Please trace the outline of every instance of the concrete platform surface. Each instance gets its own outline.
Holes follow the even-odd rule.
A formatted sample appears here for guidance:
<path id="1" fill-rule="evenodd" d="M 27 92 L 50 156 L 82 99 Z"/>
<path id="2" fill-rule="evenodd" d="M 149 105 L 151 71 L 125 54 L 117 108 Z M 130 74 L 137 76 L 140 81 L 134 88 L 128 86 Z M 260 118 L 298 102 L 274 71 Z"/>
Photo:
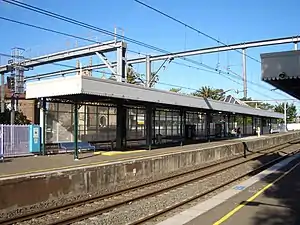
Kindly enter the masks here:
<path id="1" fill-rule="evenodd" d="M 155 156 L 163 156 L 175 153 L 185 152 L 191 150 L 197 150 L 221 146 L 228 144 L 238 143 L 239 142 L 250 139 L 252 140 L 266 138 L 266 137 L 278 135 L 277 133 L 272 135 L 266 135 L 258 137 L 256 136 L 251 136 L 243 138 L 197 144 L 182 146 L 157 149 L 149 151 L 135 151 L 125 152 L 128 154 L 120 154 L 113 152 L 112 153 L 108 152 L 106 154 L 92 153 L 85 153 L 79 154 L 80 160 L 74 161 L 72 154 L 63 154 L 43 156 L 39 156 L 33 157 L 33 156 L 13 158 L 8 158 L 3 162 L 0 161 L 0 179 L 8 177 L 19 176 L 30 174 L 40 173 L 63 170 L 68 169 L 79 167 L 102 165 L 106 164 L 113 163 L 130 160 L 151 158 Z"/>
<path id="2" fill-rule="evenodd" d="M 190 225 L 217 225 L 221 224 L 228 225 L 259 225 L 300 224 L 300 153 L 279 163 L 244 182 L 231 188 L 226 191 L 219 194 L 208 200 L 201 203 L 183 212 L 158 224 L 160 225 L 177 225 L 181 224 Z"/>

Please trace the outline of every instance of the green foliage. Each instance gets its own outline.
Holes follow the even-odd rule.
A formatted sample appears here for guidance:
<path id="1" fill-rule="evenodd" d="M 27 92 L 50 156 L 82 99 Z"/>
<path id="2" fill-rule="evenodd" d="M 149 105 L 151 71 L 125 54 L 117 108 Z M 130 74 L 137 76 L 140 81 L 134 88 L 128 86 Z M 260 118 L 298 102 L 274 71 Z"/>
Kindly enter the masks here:
<path id="1" fill-rule="evenodd" d="M 15 124 L 30 124 L 30 122 L 25 115 L 21 112 L 15 112 Z M 10 112 L 8 109 L 5 109 L 4 113 L 0 113 L 0 124 L 10 124 L 11 113 Z"/>
<path id="2" fill-rule="evenodd" d="M 296 121 L 295 120 L 297 115 L 297 109 L 295 105 L 293 104 L 289 104 L 287 103 L 286 107 L 287 111 L 286 109 L 287 115 L 287 123 L 291 123 Z M 274 109 L 274 111 L 280 113 L 284 113 L 284 103 L 279 103 L 281 104 L 276 105 Z"/>
<path id="3" fill-rule="evenodd" d="M 224 90 L 222 89 L 215 89 L 208 86 L 204 86 L 195 92 L 191 93 L 194 96 L 206 98 L 208 98 L 221 101 L 222 100 L 224 100 L 225 96 Z"/>
<path id="4" fill-rule="evenodd" d="M 141 76 L 141 75 L 135 72 L 133 68 L 132 67 L 128 67 L 127 74 L 127 83 L 135 84 L 137 79 L 142 77 Z"/>
<path id="5" fill-rule="evenodd" d="M 172 88 L 168 91 L 178 93 L 181 91 L 181 88 Z"/>
<path id="6" fill-rule="evenodd" d="M 127 74 L 127 83 L 133 84 L 137 84 L 144 83 L 145 81 L 145 75 L 143 74 L 138 73 L 135 71 L 134 71 L 133 67 L 129 66 L 128 65 Z M 159 77 L 154 73 L 151 73 L 151 82 L 150 87 L 154 87 L 157 82 L 159 81 Z"/>

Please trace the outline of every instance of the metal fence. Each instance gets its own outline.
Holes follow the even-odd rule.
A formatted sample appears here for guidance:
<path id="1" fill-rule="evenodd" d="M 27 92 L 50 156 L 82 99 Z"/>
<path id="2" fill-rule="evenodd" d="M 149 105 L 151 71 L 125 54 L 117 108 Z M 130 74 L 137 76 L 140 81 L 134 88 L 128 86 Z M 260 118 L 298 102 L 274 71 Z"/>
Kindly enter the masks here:
<path id="1" fill-rule="evenodd" d="M 0 124 L 0 155 L 3 157 L 8 157 L 25 155 L 29 155 L 29 126 L 27 125 L 8 125 Z"/>

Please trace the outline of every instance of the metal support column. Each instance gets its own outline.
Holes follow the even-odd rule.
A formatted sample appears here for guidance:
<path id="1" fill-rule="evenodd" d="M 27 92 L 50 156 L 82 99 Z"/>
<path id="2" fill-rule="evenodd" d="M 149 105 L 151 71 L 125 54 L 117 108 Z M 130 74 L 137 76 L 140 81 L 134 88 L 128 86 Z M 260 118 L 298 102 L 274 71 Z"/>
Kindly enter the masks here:
<path id="1" fill-rule="evenodd" d="M 14 92 L 11 96 L 11 115 L 10 119 L 11 119 L 10 123 L 13 124 L 15 123 L 15 97 Z"/>
<path id="2" fill-rule="evenodd" d="M 262 136 L 264 134 L 264 130 L 263 127 L 264 129 L 265 118 L 263 117 L 261 117 L 261 132 Z"/>
<path id="3" fill-rule="evenodd" d="M 182 141 L 182 146 L 185 143 L 186 139 L 186 110 L 182 108 L 180 110 L 180 130 Z"/>
<path id="4" fill-rule="evenodd" d="M 117 121 L 116 138 L 116 148 L 119 150 L 124 148 L 124 142 L 126 135 L 126 109 L 123 105 L 123 102 L 121 101 L 120 100 L 117 104 Z"/>
<path id="5" fill-rule="evenodd" d="M 251 117 L 251 122 L 252 122 L 252 135 L 255 135 L 255 129 L 257 128 L 255 127 L 255 121 L 254 122 L 255 118 L 253 116 Z M 254 129 L 255 128 L 255 129 Z"/>
<path id="6" fill-rule="evenodd" d="M 227 119 L 227 130 L 226 137 L 230 136 L 229 135 L 230 132 L 231 134 L 231 129 L 232 131 L 230 124 L 230 120 L 231 116 L 232 115 L 228 114 Z"/>
<path id="7" fill-rule="evenodd" d="M 224 113 L 223 118 L 223 122 L 224 120 L 222 127 L 223 133 L 223 137 L 226 137 L 226 130 L 227 132 L 226 123 L 226 116 Z M 224 129 L 223 127 L 224 124 Z"/>
<path id="8" fill-rule="evenodd" d="M 147 105 L 146 110 L 146 145 L 147 145 L 149 150 L 151 150 L 152 146 L 152 128 L 153 124 L 152 126 L 153 118 L 153 109 L 152 105 Z"/>
<path id="9" fill-rule="evenodd" d="M 247 81 L 246 66 L 246 50 L 244 47 L 242 50 L 243 64 L 242 62 L 243 66 L 243 86 L 244 98 L 247 98 Z"/>
<path id="10" fill-rule="evenodd" d="M 4 113 L 5 109 L 5 88 L 4 77 L 5 79 L 4 73 L 1 73 L 1 113 Z"/>
<path id="11" fill-rule="evenodd" d="M 236 115 L 232 116 L 234 117 L 233 121 L 234 125 L 234 128 L 237 128 L 236 119 Z"/>
<path id="12" fill-rule="evenodd" d="M 46 153 L 46 100 L 47 99 L 44 98 L 40 99 L 40 118 L 41 134 L 41 145 L 42 155 L 45 155 Z"/>
<path id="13" fill-rule="evenodd" d="M 287 132 L 287 102 L 282 103 L 284 104 L 284 132 Z"/>
<path id="14" fill-rule="evenodd" d="M 242 133 L 243 131 L 242 135 L 245 135 L 246 131 L 245 127 L 246 129 L 246 118 L 243 114 L 243 129 Z"/>
<path id="15" fill-rule="evenodd" d="M 146 57 L 146 87 L 151 87 L 151 62 L 150 57 L 148 54 Z"/>
<path id="16" fill-rule="evenodd" d="M 79 160 L 78 155 L 78 108 L 79 110 L 78 104 L 76 101 L 74 104 L 74 118 L 73 116 L 74 120 L 73 122 L 74 124 L 74 160 Z"/>
<path id="17" fill-rule="evenodd" d="M 18 108 L 19 104 L 19 96 L 17 95 L 15 95 L 15 103 L 14 101 L 15 107 L 14 105 L 15 112 L 18 112 L 19 110 L 19 106 Z"/>
<path id="18" fill-rule="evenodd" d="M 294 42 L 294 50 L 298 50 L 298 43 L 296 42 Z"/>
<path id="19" fill-rule="evenodd" d="M 209 143 L 211 139 L 210 126 L 212 120 L 212 116 L 210 112 L 207 112 L 206 116 L 207 114 L 206 120 L 207 138 L 207 139 Z"/>
<path id="20" fill-rule="evenodd" d="M 124 46 L 117 48 L 117 73 L 116 77 L 117 81 L 122 82 L 126 82 L 125 77 L 126 79 L 126 50 L 125 46 Z"/>

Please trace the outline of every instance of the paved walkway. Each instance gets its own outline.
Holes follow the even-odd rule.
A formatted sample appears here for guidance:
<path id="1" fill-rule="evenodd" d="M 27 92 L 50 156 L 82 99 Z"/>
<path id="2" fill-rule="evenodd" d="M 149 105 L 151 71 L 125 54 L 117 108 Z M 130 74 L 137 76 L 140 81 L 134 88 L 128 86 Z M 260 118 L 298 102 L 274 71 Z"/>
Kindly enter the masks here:
<path id="1" fill-rule="evenodd" d="M 83 153 L 79 155 L 80 160 L 74 161 L 72 154 L 61 154 L 45 156 L 37 156 L 35 157 L 31 156 L 27 157 L 11 158 L 5 159 L 5 163 L 0 161 L 0 179 L 6 177 L 17 176 L 34 173 L 40 173 L 52 171 L 61 170 L 77 167 L 91 166 L 95 165 L 99 165 L 118 162 L 122 161 L 138 159 L 144 159 L 162 156 L 182 152 L 210 148 L 216 146 L 220 146 L 234 143 L 249 139 L 257 138 L 259 137 L 248 137 L 239 139 L 235 139 L 190 145 L 157 149 L 149 151 L 136 151 L 126 152 L 126 154 L 121 154 L 109 152 L 103 155 L 99 154 L 89 153 Z M 266 137 L 267 136 L 262 136 L 258 138 Z"/>

